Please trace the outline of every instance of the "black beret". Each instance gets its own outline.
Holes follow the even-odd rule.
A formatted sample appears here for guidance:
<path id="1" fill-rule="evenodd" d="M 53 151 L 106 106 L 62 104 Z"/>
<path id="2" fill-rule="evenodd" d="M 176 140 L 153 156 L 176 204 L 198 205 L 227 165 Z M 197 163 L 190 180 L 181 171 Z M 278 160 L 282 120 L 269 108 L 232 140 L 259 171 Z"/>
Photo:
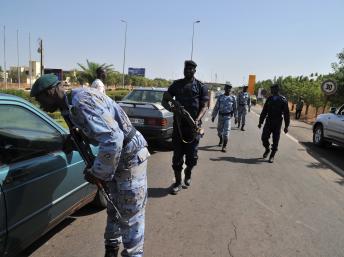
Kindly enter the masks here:
<path id="1" fill-rule="evenodd" d="M 56 75 L 52 74 L 46 74 L 42 76 L 36 80 L 31 89 L 30 96 L 33 97 L 37 96 L 38 94 L 47 89 L 58 85 L 59 83 L 59 81 Z"/>
<path id="2" fill-rule="evenodd" d="M 230 84 L 225 84 L 225 87 L 227 87 L 231 89 L 232 87 L 232 85 Z"/>
<path id="3" fill-rule="evenodd" d="M 279 84 L 275 83 L 270 87 L 273 88 L 279 88 Z"/>
<path id="4" fill-rule="evenodd" d="M 186 68 L 186 66 L 198 67 L 197 66 L 197 65 L 194 61 L 190 60 L 186 60 L 184 64 Z"/>

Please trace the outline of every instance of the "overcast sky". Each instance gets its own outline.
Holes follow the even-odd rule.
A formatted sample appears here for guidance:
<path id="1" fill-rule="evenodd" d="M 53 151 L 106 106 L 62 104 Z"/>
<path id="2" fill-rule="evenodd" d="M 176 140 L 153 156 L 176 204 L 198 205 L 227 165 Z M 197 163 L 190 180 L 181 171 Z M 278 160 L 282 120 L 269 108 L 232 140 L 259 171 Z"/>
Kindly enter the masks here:
<path id="1" fill-rule="evenodd" d="M 247 82 L 249 74 L 256 74 L 257 80 L 290 75 L 308 75 L 313 72 L 326 73 L 331 72 L 331 63 L 337 61 L 336 54 L 344 48 L 344 0 L 338 0 L 242 0 L 238 1 L 226 0 L 199 1 L 191 0 L 136 0 L 126 1 L 104 0 L 93 1 L 61 0 L 0 0 L 1 49 L 0 56 L 0 65 L 3 66 L 3 26 L 6 25 L 6 45 L 7 67 L 17 65 L 16 37 L 18 28 L 19 34 L 20 64 L 28 66 L 29 50 L 29 32 L 31 33 L 32 53 L 33 59 L 39 60 L 37 49 L 37 40 L 40 36 L 44 40 L 45 50 L 45 67 L 69 69 L 77 68 L 77 63 L 85 63 L 87 59 L 100 63 L 113 64 L 116 70 L 122 71 L 124 38 L 124 25 L 120 19 L 128 21 L 126 67 L 139 67 L 146 68 L 146 76 L 150 78 L 160 77 L 168 79 L 176 79 L 182 77 L 184 59 L 190 59 L 193 21 L 200 20 L 195 26 L 193 59 L 198 63 L 197 76 L 200 80 L 221 82 L 230 81 L 237 86 Z"/>

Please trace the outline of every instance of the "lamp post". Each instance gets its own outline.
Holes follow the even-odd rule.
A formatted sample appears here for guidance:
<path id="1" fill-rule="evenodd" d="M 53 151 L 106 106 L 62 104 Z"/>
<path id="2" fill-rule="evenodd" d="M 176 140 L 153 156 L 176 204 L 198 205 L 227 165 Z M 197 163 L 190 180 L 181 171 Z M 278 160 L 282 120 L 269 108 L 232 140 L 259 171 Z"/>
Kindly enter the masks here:
<path id="1" fill-rule="evenodd" d="M 7 74 L 6 59 L 6 28 L 4 24 L 3 28 L 4 38 L 4 74 L 5 88 L 7 89 L 8 84 L 7 83 Z"/>
<path id="2" fill-rule="evenodd" d="M 124 76 L 125 78 L 124 73 L 125 68 L 126 52 L 126 48 L 127 32 L 127 21 L 123 20 L 120 21 L 125 24 L 125 29 L 124 42 L 124 46 L 123 61 L 122 77 L 122 85 L 124 89 Z"/>
<path id="3" fill-rule="evenodd" d="M 193 57 L 193 52 L 194 38 L 194 28 L 196 23 L 200 23 L 200 21 L 198 20 L 196 21 L 194 21 L 193 24 L 193 29 L 192 38 L 192 42 L 191 57 L 191 61 Z"/>
<path id="4" fill-rule="evenodd" d="M 21 69 L 19 59 L 19 31 L 17 28 L 17 64 L 18 80 L 18 86 L 19 90 L 21 86 L 21 75 L 20 77 Z"/>

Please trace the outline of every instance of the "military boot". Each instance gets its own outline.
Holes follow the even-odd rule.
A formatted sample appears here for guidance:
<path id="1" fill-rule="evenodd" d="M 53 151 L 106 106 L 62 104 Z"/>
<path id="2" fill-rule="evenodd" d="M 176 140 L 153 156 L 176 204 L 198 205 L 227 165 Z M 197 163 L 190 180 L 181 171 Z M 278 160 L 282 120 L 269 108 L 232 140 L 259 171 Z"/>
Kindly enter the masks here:
<path id="1" fill-rule="evenodd" d="M 105 257 L 117 257 L 118 255 L 119 247 L 107 246 L 105 246 Z"/>
<path id="2" fill-rule="evenodd" d="M 270 152 L 270 149 L 268 148 L 266 148 L 264 153 L 263 156 L 264 159 L 267 157 Z"/>
<path id="3" fill-rule="evenodd" d="M 241 127 L 241 131 L 245 131 L 244 126 L 245 126 L 244 123 Z"/>
<path id="4" fill-rule="evenodd" d="M 185 176 L 184 179 L 184 184 L 183 188 L 187 189 L 191 184 L 191 175 L 192 167 L 186 167 L 184 171 Z"/>
<path id="5" fill-rule="evenodd" d="M 274 158 L 276 151 L 272 151 L 269 158 L 269 163 L 273 163 L 274 162 Z"/>
<path id="6" fill-rule="evenodd" d="M 220 151 L 224 152 L 228 151 L 226 150 L 227 148 L 228 139 L 225 138 L 223 143 L 222 150 Z"/>
<path id="7" fill-rule="evenodd" d="M 172 187 L 171 194 L 175 195 L 182 189 L 181 180 L 181 170 L 174 170 L 175 178 L 175 182 Z"/>
<path id="8" fill-rule="evenodd" d="M 222 136 L 219 137 L 220 139 L 218 146 L 220 147 L 222 144 Z"/>

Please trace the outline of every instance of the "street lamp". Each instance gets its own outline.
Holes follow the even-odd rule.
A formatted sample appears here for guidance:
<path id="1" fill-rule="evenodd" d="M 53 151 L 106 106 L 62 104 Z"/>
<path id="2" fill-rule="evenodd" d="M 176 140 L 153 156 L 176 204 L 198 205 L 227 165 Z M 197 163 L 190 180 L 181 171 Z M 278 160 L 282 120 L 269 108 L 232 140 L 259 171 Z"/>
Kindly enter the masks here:
<path id="1" fill-rule="evenodd" d="M 127 21 L 123 20 L 119 20 L 124 23 L 125 23 L 125 29 L 124 42 L 124 46 L 123 61 L 122 77 L 122 85 L 124 89 L 124 73 L 125 67 L 126 51 L 126 42 L 127 38 L 126 40 L 127 36 L 127 23 L 128 25 Z"/>
<path id="2" fill-rule="evenodd" d="M 194 21 L 193 24 L 193 29 L 192 38 L 192 42 L 191 57 L 191 61 L 193 56 L 193 51 L 194 37 L 194 27 L 196 23 L 200 23 L 200 21 L 198 20 L 196 21 Z"/>

